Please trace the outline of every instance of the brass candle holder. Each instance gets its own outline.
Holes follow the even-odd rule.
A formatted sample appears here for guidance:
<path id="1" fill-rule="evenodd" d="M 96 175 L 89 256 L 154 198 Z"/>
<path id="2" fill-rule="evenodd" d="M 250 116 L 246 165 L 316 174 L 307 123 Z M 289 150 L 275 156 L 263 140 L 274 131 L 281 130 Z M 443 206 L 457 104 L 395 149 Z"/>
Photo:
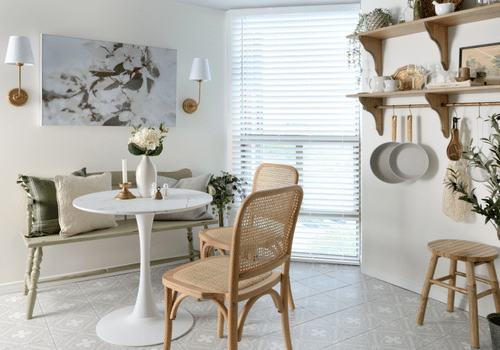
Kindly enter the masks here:
<path id="1" fill-rule="evenodd" d="M 127 189 L 131 186 L 131 182 L 126 182 L 128 183 L 120 183 L 119 186 L 122 190 L 115 198 L 115 199 L 120 200 L 127 200 L 137 198 Z"/>

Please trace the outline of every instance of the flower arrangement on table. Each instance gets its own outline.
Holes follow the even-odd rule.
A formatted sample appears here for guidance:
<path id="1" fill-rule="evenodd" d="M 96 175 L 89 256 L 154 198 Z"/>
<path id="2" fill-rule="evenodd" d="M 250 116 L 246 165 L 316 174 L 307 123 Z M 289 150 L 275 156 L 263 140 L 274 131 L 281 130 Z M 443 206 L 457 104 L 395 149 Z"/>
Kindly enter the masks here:
<path id="1" fill-rule="evenodd" d="M 227 172 L 222 171 L 222 175 L 216 176 L 212 175 L 209 184 L 213 189 L 210 194 L 214 197 L 211 203 L 213 205 L 212 210 L 213 215 L 218 214 L 220 227 L 224 226 L 224 216 L 225 212 L 229 217 L 229 212 L 231 208 L 230 204 L 234 203 L 235 197 L 235 191 L 240 197 L 242 201 L 245 197 L 245 190 L 243 186 L 248 184 L 241 178 L 239 178 Z"/>
<path id="2" fill-rule="evenodd" d="M 129 140 L 128 145 L 128 149 L 131 154 L 134 155 L 157 156 L 160 155 L 163 149 L 163 141 L 166 137 L 170 129 L 164 127 L 163 124 L 160 124 L 159 128 L 154 127 L 144 128 L 140 129 L 141 125 L 136 126 L 132 126 L 132 136 Z"/>

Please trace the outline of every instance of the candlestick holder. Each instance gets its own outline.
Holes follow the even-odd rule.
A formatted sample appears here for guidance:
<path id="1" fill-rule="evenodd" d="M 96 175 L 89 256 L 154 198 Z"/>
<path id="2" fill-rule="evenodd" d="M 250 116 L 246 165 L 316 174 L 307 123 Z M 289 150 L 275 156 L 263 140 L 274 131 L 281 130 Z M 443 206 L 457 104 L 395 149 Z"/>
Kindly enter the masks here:
<path id="1" fill-rule="evenodd" d="M 127 189 L 131 186 L 131 182 L 126 182 L 128 183 L 120 183 L 119 186 L 122 190 L 115 198 L 115 199 L 120 200 L 127 200 L 137 198 Z"/>

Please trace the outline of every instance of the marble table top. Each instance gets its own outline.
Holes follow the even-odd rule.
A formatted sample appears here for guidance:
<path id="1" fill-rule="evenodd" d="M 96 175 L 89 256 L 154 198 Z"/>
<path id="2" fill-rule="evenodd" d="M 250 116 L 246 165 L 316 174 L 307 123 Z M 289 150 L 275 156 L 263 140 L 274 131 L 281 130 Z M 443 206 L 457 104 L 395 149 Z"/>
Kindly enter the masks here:
<path id="1" fill-rule="evenodd" d="M 76 198 L 73 202 L 74 207 L 88 212 L 104 214 L 123 215 L 150 214 L 179 212 L 193 209 L 205 206 L 212 201 L 212 196 L 206 193 L 199 191 L 180 189 L 169 189 L 167 199 L 158 200 L 150 198 L 141 198 L 136 188 L 130 190 L 137 198 L 129 200 L 116 200 L 115 197 L 121 190 L 116 190 L 99 192 L 86 195 Z"/>

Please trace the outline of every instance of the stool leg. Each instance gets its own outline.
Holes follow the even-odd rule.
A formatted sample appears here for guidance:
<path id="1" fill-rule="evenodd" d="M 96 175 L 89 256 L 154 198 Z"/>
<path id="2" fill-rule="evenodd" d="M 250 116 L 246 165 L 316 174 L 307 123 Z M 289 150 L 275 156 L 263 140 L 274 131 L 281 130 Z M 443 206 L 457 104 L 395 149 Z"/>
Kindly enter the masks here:
<path id="1" fill-rule="evenodd" d="M 425 279 L 423 289 L 421 294 L 420 299 L 416 321 L 417 324 L 422 325 L 424 318 L 429 294 L 431 285 L 430 281 L 434 275 L 437 263 L 439 257 L 433 254 L 431 258 Z"/>
<path id="2" fill-rule="evenodd" d="M 494 261 L 489 261 L 491 262 L 486 263 L 488 269 L 491 287 L 495 305 L 496 311 L 496 312 L 500 312 L 500 298 L 499 283 L 497 277 L 496 270 L 494 265 Z"/>
<path id="3" fill-rule="evenodd" d="M 465 262 L 466 266 L 467 287 L 469 303 L 469 314 L 470 336 L 470 346 L 474 348 L 479 348 L 479 338 L 478 317 L 477 294 L 477 289 L 474 270 L 474 262 Z"/>
<path id="4" fill-rule="evenodd" d="M 451 259 L 450 260 L 450 265 L 449 274 L 452 276 L 449 281 L 449 285 L 451 286 L 455 286 L 456 284 L 456 276 L 457 260 Z M 453 312 L 454 310 L 455 291 L 451 289 L 448 289 L 447 310 L 449 312 Z"/>

